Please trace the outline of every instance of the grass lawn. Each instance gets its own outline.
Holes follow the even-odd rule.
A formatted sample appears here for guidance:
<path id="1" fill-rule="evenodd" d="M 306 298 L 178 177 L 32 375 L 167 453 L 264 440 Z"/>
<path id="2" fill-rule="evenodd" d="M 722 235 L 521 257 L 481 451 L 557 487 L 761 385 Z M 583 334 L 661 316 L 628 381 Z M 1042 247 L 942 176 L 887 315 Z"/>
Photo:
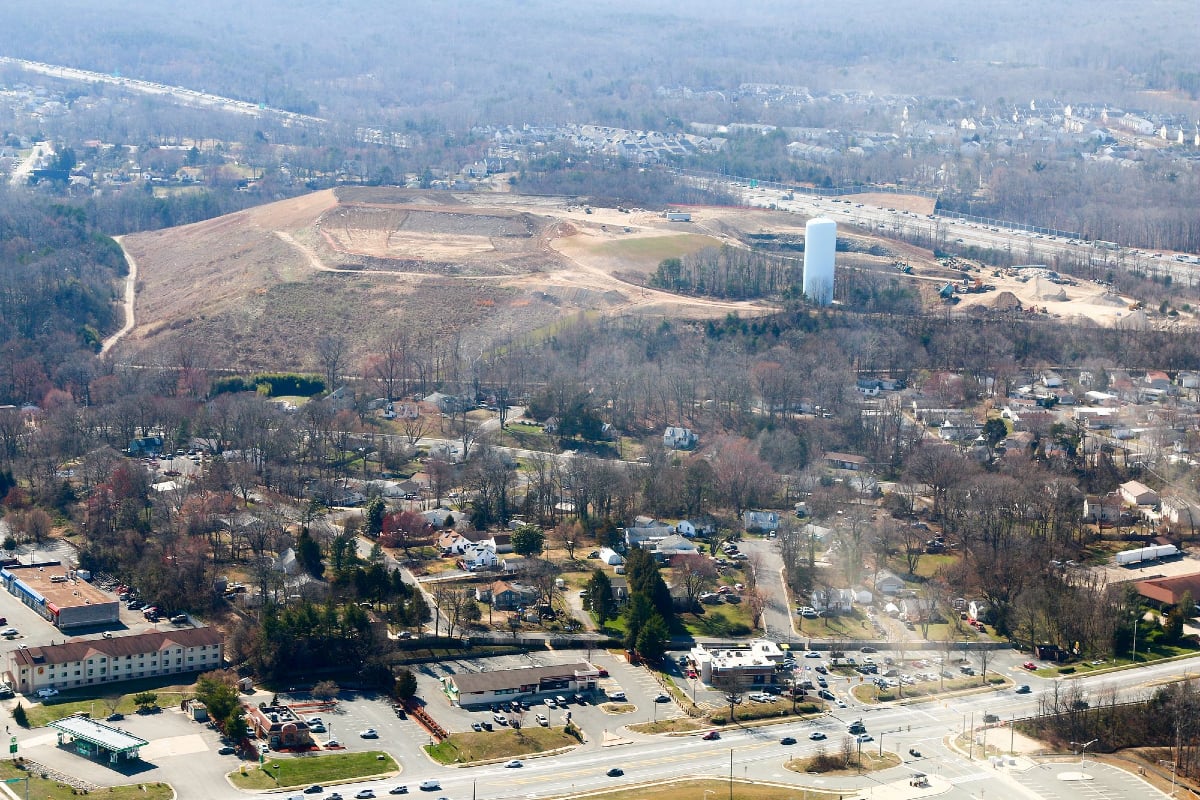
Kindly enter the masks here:
<path id="1" fill-rule="evenodd" d="M 563 727 L 523 727 L 517 730 L 503 729 L 492 732 L 467 732 L 454 734 L 439 744 L 425 748 L 433 759 L 442 764 L 466 763 L 518 757 L 524 755 L 579 745 L 579 741 L 566 733 Z"/>
<path id="2" fill-rule="evenodd" d="M 874 639 L 876 635 L 872 626 L 858 610 L 852 613 L 811 619 L 796 617 L 796 626 L 801 635 L 819 638 L 851 638 Z"/>
<path id="3" fill-rule="evenodd" d="M 66 800 L 77 796 L 73 788 L 55 781 L 38 777 L 36 773 L 29 773 L 16 767 L 12 761 L 3 761 L 0 765 L 0 779 L 30 776 L 28 797 L 50 800 Z M 175 796 L 173 789 L 166 783 L 153 782 L 106 788 L 92 795 L 117 800 L 169 800 Z M 24 783 L 10 785 L 9 789 L 19 797 L 26 796 Z"/>
<path id="4" fill-rule="evenodd" d="M 712 727 L 713 723 L 703 719 L 686 717 L 681 717 L 629 725 L 629 730 L 639 733 L 652 734 L 695 731 Z"/>
<path id="5" fill-rule="evenodd" d="M 875 684 L 864 683 L 853 686 L 852 694 L 861 702 L 870 704 L 900 699 L 933 696 L 943 692 L 953 692 L 971 689 L 981 690 L 985 689 L 992 690 L 1011 682 L 1001 676 L 990 676 L 987 683 L 981 683 L 980 676 L 967 676 L 959 678 L 945 679 L 944 684 L 940 681 L 926 681 L 903 687 L 903 695 L 895 687 L 879 691 L 877 696 Z"/>
<path id="6" fill-rule="evenodd" d="M 696 252 L 706 247 L 722 247 L 721 240 L 702 234 L 682 234 L 669 236 L 642 236 L 605 242 L 593 248 L 600 254 L 616 256 L 630 262 L 630 266 L 637 266 L 647 271 L 654 270 L 663 259 L 679 257 Z"/>
<path id="7" fill-rule="evenodd" d="M 102 719 L 112 713 L 111 706 L 116 701 L 116 711 L 129 716 L 136 713 L 137 707 L 132 700 L 133 696 L 143 691 L 149 691 L 157 694 L 157 705 L 162 708 L 178 707 L 183 700 L 194 695 L 194 685 L 158 688 L 144 687 L 133 690 L 129 684 L 121 683 L 121 689 L 127 692 L 119 695 L 97 695 L 83 699 L 74 699 L 82 690 L 67 692 L 53 699 L 62 701 L 51 704 L 40 703 L 26 706 L 27 717 L 31 728 L 41 727 L 79 712 L 85 712 L 96 718 Z"/>
<path id="8" fill-rule="evenodd" d="M 358 753 L 337 753 L 325 755 L 294 757 L 269 757 L 263 765 L 246 765 L 244 776 L 240 768 L 229 775 L 231 781 L 237 788 L 245 790 L 265 790 L 280 787 L 287 788 L 305 786 L 317 783 L 330 783 L 385 775 L 398 771 L 398 764 L 391 756 L 381 751 Z"/>
<path id="9" fill-rule="evenodd" d="M 730 783 L 726 780 L 691 780 L 609 791 L 586 795 L 601 800 L 695 800 L 712 794 L 715 798 L 729 798 Z M 779 785 L 751 783 L 736 779 L 733 783 L 732 800 L 834 800 L 846 794 L 829 793 Z"/>
<path id="10" fill-rule="evenodd" d="M 899 765 L 901 761 L 900 757 L 894 753 L 884 751 L 881 757 L 878 751 L 878 742 L 864 742 L 861 754 L 861 763 L 859 763 L 857 749 L 851 764 L 844 767 L 824 770 L 816 769 L 819 756 L 790 760 L 784 766 L 791 771 L 802 773 L 819 772 L 823 775 L 853 775 L 862 772 L 871 772 L 890 768 Z"/>
<path id="11" fill-rule="evenodd" d="M 793 703 L 790 698 L 783 698 L 767 703 L 761 703 L 744 699 L 742 703 L 736 706 L 734 716 L 735 722 L 755 720 L 781 719 L 792 716 Z M 812 702 L 805 699 L 796 703 L 796 713 L 799 717 L 818 713 L 824 710 L 825 706 L 824 702 Z M 725 705 L 720 710 L 716 710 L 711 714 L 711 719 L 714 724 L 725 724 L 729 705 Z"/>
<path id="12" fill-rule="evenodd" d="M 679 614 L 679 619 L 687 632 L 694 636 L 709 636 L 722 637 L 747 635 L 750 631 L 749 620 L 750 615 L 747 603 L 723 604 L 716 606 L 704 606 L 706 613 L 700 614 L 690 612 Z"/>

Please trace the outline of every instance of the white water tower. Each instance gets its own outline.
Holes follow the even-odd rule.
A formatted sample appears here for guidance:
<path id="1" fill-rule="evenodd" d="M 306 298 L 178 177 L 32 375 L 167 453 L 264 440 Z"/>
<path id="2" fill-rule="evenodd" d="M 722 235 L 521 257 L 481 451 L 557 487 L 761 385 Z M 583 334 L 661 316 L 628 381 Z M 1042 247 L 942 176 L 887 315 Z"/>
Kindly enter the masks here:
<path id="1" fill-rule="evenodd" d="M 803 293 L 810 301 L 820 305 L 829 305 L 833 300 L 836 239 L 836 222 L 826 218 L 813 218 L 807 222 L 805 232 L 803 285 Z"/>

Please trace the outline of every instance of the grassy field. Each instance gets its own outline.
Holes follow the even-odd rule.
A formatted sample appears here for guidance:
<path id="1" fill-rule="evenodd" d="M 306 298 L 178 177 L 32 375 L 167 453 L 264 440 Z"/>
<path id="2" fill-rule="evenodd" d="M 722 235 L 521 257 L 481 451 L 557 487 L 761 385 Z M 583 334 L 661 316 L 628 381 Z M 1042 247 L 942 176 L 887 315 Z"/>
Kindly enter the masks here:
<path id="1" fill-rule="evenodd" d="M 693 253 L 708 247 L 719 247 L 723 244 L 719 239 L 701 234 L 684 234 L 668 236 L 642 236 L 605 242 L 595 248 L 595 252 L 600 255 L 617 257 L 629 263 L 631 267 L 652 271 L 664 259 L 678 257 Z"/>
<path id="2" fill-rule="evenodd" d="M 386 775 L 398 771 L 398 764 L 391 756 L 381 751 L 359 753 L 342 753 L 294 758 L 271 757 L 260 767 L 256 765 L 246 765 L 244 775 L 240 769 L 230 774 L 230 779 L 237 788 L 245 790 L 267 790 L 279 787 L 287 788 L 305 786 L 317 783 L 332 783 Z"/>
<path id="3" fill-rule="evenodd" d="M 492 732 L 467 732 L 454 734 L 439 744 L 425 748 L 434 760 L 443 764 L 467 763 L 517 757 L 567 747 L 577 746 L 579 741 L 566 733 L 563 727 L 523 727 L 517 730 L 503 729 Z"/>
<path id="4" fill-rule="evenodd" d="M 30 776 L 28 795 L 26 795 L 24 783 L 10 785 L 9 789 L 19 797 L 26 796 L 40 800 L 65 800 L 78 796 L 72 787 L 47 779 L 43 779 L 18 768 L 10 761 L 2 761 L 0 765 L 0 779 L 4 779 Z M 91 795 L 112 800 L 169 800 L 175 796 L 175 792 L 168 784 L 153 782 L 106 788 Z"/>
<path id="5" fill-rule="evenodd" d="M 639 733 L 653 734 L 696 731 L 707 728 L 712 727 L 712 723 L 706 720 L 687 717 L 679 717 L 670 719 L 629 725 L 629 730 Z"/>
<path id="6" fill-rule="evenodd" d="M 131 682 L 120 684 L 126 693 L 96 696 L 85 699 L 73 699 L 77 692 L 69 692 L 54 698 L 62 702 L 47 704 L 42 703 L 26 706 L 30 728 L 40 727 L 82 711 L 93 717 L 102 719 L 114 711 L 127 715 L 136 714 L 137 706 L 132 702 L 132 697 L 142 691 L 149 691 L 157 694 L 157 705 L 162 708 L 178 707 L 183 700 L 194 695 L 194 684 L 156 688 L 147 682 Z M 133 687 L 134 683 L 145 684 Z"/>
<path id="7" fill-rule="evenodd" d="M 718 637 L 743 636 L 749 633 L 750 612 L 747 603 L 725 604 L 717 606 L 705 606 L 705 613 L 699 614 L 689 612 L 681 614 L 679 618 L 687 632 L 694 636 L 709 636 Z"/>
<path id="8" fill-rule="evenodd" d="M 734 780 L 730 796 L 730 781 L 709 779 L 683 781 L 617 790 L 586 795 L 601 800 L 695 800 L 712 794 L 714 799 L 731 797 L 735 800 L 836 800 L 845 794 L 829 793 L 782 785 L 749 783 L 741 780 Z"/>

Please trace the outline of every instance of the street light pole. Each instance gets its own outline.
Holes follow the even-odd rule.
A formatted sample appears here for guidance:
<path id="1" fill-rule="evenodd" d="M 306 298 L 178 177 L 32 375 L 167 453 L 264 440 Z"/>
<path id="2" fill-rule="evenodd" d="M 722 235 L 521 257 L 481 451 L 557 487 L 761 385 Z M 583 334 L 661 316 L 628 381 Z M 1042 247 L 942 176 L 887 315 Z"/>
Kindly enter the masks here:
<path id="1" fill-rule="evenodd" d="M 1075 742 L 1074 741 L 1070 742 L 1071 747 L 1079 746 L 1081 753 L 1081 764 L 1086 764 L 1086 749 L 1098 742 L 1098 738 L 1095 738 L 1085 743 Z"/>

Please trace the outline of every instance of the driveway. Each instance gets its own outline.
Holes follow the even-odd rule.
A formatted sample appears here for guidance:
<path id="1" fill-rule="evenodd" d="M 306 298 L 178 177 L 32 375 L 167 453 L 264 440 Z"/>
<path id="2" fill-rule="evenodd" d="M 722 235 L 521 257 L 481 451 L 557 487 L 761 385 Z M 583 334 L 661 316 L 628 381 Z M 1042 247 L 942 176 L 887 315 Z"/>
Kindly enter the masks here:
<path id="1" fill-rule="evenodd" d="M 794 641 L 800 637 L 794 627 L 783 578 L 783 563 L 776 541 L 747 535 L 739 544 L 740 550 L 750 556 L 750 562 L 756 565 L 756 578 L 759 589 L 766 595 L 767 602 L 763 612 L 763 628 L 767 638 L 783 641 Z"/>

